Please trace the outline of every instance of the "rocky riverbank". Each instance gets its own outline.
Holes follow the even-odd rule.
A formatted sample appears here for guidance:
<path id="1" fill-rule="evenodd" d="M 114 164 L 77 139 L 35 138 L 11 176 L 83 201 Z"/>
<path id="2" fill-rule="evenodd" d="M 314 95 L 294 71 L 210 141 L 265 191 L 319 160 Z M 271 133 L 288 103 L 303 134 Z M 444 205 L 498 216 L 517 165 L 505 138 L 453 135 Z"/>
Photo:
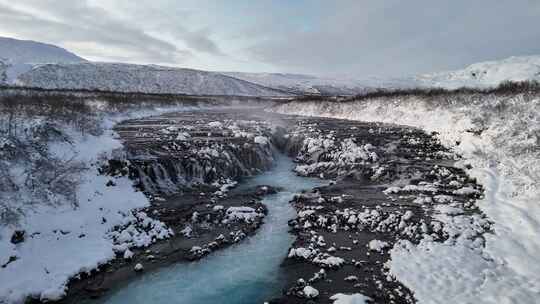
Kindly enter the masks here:
<path id="1" fill-rule="evenodd" d="M 300 176 L 315 177 L 329 181 L 329 185 L 296 195 L 291 203 L 297 211 L 297 217 L 288 223 L 296 240 L 291 248 L 283 248 L 285 258 L 280 271 L 284 273 L 285 289 L 281 297 L 273 299 L 271 303 L 332 303 L 336 299 L 350 296 L 367 298 L 376 303 L 414 303 L 414 295 L 403 283 L 396 280 L 389 268 L 391 250 L 425 241 L 451 243 L 467 241 L 473 249 L 484 246 L 482 234 L 490 230 L 490 223 L 475 206 L 475 200 L 483 195 L 483 189 L 454 163 L 459 157 L 441 145 L 434 136 L 413 128 L 384 124 L 365 123 L 325 118 L 307 118 L 269 114 L 248 110 L 213 110 L 169 114 L 124 122 L 115 128 L 125 143 L 125 148 L 101 168 L 102 173 L 111 176 L 111 188 L 117 175 L 129 175 L 139 189 L 152 199 L 151 206 L 133 213 L 134 221 L 111 232 L 111 237 L 117 246 L 117 259 L 99 269 L 72 281 L 65 302 L 72 303 L 106 295 L 108 290 L 118 288 L 143 272 L 151 271 L 177 262 L 198 260 L 213 252 L 238 242 L 252 234 L 263 224 L 267 209 L 261 202 L 263 196 L 280 190 L 264 185 L 239 190 L 234 187 L 243 177 L 254 175 L 271 167 L 277 147 L 294 158 L 297 164 L 294 170 Z M 153 242 L 139 242 L 133 230 L 141 230 Z"/>
<path id="2" fill-rule="evenodd" d="M 254 233 L 262 225 L 268 209 L 260 202 L 265 195 L 275 193 L 278 189 L 263 185 L 237 191 L 235 187 L 240 179 L 262 172 L 272 167 L 275 153 L 270 125 L 264 121 L 251 119 L 246 111 L 214 111 L 181 112 L 142 119 L 130 120 L 117 125 L 115 129 L 124 143 L 124 149 L 118 151 L 100 169 L 101 173 L 111 177 L 108 186 L 115 187 L 115 177 L 128 175 L 152 202 L 150 207 L 133 211 L 132 221 L 111 231 L 110 236 L 114 242 L 117 259 L 93 271 L 79 275 L 69 283 L 68 296 L 61 302 L 74 303 L 106 295 L 107 291 L 121 286 L 142 272 L 148 272 L 177 262 L 198 260 L 210 253 L 241 241 Z"/>
<path id="3" fill-rule="evenodd" d="M 481 247 L 483 243 L 482 234 L 490 229 L 490 224 L 475 206 L 475 200 L 482 195 L 482 188 L 466 175 L 462 169 L 452 166 L 458 157 L 445 148 L 431 135 L 416 129 L 398 126 L 322 118 L 296 118 L 295 126 L 290 130 L 287 145 L 289 153 L 295 157 L 298 164 L 295 171 L 301 175 L 332 179 L 331 185 L 315 189 L 312 193 L 297 195 L 293 201 L 298 216 L 288 224 L 297 238 L 282 266 L 287 274 L 288 287 L 281 299 L 274 299 L 272 303 L 331 303 L 339 297 L 366 297 L 377 303 L 414 303 L 414 295 L 408 288 L 394 278 L 389 269 L 390 250 L 395 246 L 405 246 L 425 240 L 450 243 L 465 235 L 471 246 Z"/>

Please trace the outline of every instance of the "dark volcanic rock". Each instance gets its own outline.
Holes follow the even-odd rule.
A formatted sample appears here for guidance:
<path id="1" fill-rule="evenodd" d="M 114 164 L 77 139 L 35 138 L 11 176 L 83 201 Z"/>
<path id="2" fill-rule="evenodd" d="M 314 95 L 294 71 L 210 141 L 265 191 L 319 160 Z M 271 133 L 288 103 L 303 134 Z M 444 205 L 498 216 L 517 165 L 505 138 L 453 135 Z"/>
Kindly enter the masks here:
<path id="1" fill-rule="evenodd" d="M 360 293 L 371 298 L 376 303 L 414 303 L 414 294 L 390 274 L 385 264 L 390 258 L 389 250 L 398 242 L 406 241 L 416 243 L 423 239 L 434 241 L 452 241 L 457 235 L 454 228 L 434 219 L 433 215 L 441 212 L 442 207 L 450 207 L 470 215 L 470 220 L 475 222 L 476 230 L 467 231 L 472 238 L 482 239 L 482 233 L 489 229 L 489 223 L 474 206 L 475 199 L 482 195 L 482 189 L 460 169 L 452 167 L 455 155 L 441 145 L 433 136 L 416 129 L 397 126 L 321 118 L 299 119 L 289 133 L 288 142 L 284 145 L 289 153 L 297 158 L 297 174 L 334 180 L 327 186 L 318 188 L 311 192 L 297 195 L 292 202 L 299 213 L 297 218 L 288 222 L 297 238 L 283 265 L 289 287 L 281 299 L 274 299 L 272 303 L 331 303 L 330 297 L 337 293 Z M 319 293 L 315 300 L 302 296 L 304 286 L 314 287 Z"/>

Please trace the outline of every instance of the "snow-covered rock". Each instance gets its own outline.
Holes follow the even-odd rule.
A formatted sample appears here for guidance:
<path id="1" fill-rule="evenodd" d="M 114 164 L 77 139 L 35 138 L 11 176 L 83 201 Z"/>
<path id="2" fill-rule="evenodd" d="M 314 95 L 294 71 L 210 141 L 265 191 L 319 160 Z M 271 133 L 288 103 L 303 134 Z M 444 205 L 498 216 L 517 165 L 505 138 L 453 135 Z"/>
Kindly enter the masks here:
<path id="1" fill-rule="evenodd" d="M 254 142 L 261 145 L 268 145 L 269 141 L 267 137 L 263 136 L 255 136 L 254 138 Z"/>
<path id="2" fill-rule="evenodd" d="M 380 252 L 385 248 L 389 246 L 390 245 L 386 242 L 378 240 L 372 240 L 368 243 L 368 247 L 371 251 L 375 251 Z"/>
<path id="3" fill-rule="evenodd" d="M 339 293 L 331 296 L 330 298 L 333 302 L 333 304 L 364 304 L 368 302 L 368 301 L 372 299 L 370 298 L 358 293 L 352 294 L 345 294 Z"/>
<path id="4" fill-rule="evenodd" d="M 311 299 L 311 298 L 315 298 L 319 296 L 319 291 L 313 287 L 308 285 L 309 286 L 305 286 L 302 291 L 303 291 L 304 298 L 305 297 Z"/>
<path id="5" fill-rule="evenodd" d="M 237 221 L 241 221 L 249 223 L 254 222 L 256 219 L 264 216 L 265 215 L 255 209 L 250 207 L 246 207 L 242 206 L 243 207 L 229 207 L 226 211 L 226 216 L 223 222 L 225 223 Z"/>
<path id="6" fill-rule="evenodd" d="M 143 271 L 144 270 L 144 266 L 140 263 L 138 263 L 134 266 L 133 270 L 134 268 L 134 271 L 139 272 Z"/>

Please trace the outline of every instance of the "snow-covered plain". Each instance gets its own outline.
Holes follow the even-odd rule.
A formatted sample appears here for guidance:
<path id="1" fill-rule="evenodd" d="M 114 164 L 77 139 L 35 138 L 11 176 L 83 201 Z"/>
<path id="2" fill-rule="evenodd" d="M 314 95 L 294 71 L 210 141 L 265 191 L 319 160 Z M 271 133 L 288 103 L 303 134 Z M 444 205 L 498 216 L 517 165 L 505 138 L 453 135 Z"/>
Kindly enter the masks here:
<path id="1" fill-rule="evenodd" d="M 24 215 L 13 221 L 0 224 L 0 277 L 0 303 L 21 303 L 29 296 L 42 300 L 56 300 L 65 295 L 65 288 L 69 279 L 82 272 L 88 272 L 107 262 L 129 247 L 144 247 L 157 240 L 168 237 L 172 232 L 162 223 L 152 219 L 138 209 L 149 205 L 148 199 L 140 192 L 135 191 L 133 184 L 127 177 L 111 177 L 99 175 L 97 169 L 100 160 L 113 152 L 122 145 L 111 128 L 117 122 L 121 120 L 180 110 L 180 108 L 171 106 L 167 108 L 155 108 L 135 111 L 129 114 L 105 114 L 97 122 L 105 131 L 99 135 L 83 133 L 68 122 L 57 126 L 69 140 L 50 141 L 48 147 L 53 154 L 67 162 L 78 162 L 85 168 L 71 177 L 77 180 L 76 193 L 76 207 L 64 197 L 50 191 L 46 200 L 55 204 L 32 203 L 33 198 L 30 188 L 23 187 L 24 182 L 12 193 L 2 192 L 2 208 L 17 207 L 17 212 Z M 27 176 L 30 163 L 17 165 L 8 163 L 8 169 L 20 172 L 20 177 Z M 25 118 L 24 125 L 28 127 L 43 124 L 44 118 L 39 116 Z M 24 230 L 24 241 L 13 245 L 11 238 L 15 230 Z M 4 137 L 0 143 L 3 149 L 13 145 Z M 95 112 L 102 106 L 96 101 L 93 105 Z M 106 186 L 110 179 L 114 180 L 114 186 Z"/>
<path id="2" fill-rule="evenodd" d="M 277 106 L 272 110 L 280 113 L 330 117 L 365 121 L 393 123 L 415 126 L 430 131 L 436 131 L 441 141 L 465 158 L 457 164 L 465 167 L 466 163 L 473 166 L 467 173 L 477 178 L 486 189 L 485 198 L 477 202 L 480 208 L 494 224 L 492 233 L 485 234 L 485 247 L 479 246 L 466 241 L 466 235 L 451 244 L 434 242 L 426 239 L 416 246 L 406 241 L 400 242 L 391 250 L 390 273 L 414 291 L 419 303 L 445 303 L 449 301 L 460 303 L 536 303 L 540 294 L 540 238 L 540 189 L 538 181 L 540 177 L 540 97 L 536 95 L 518 94 L 510 96 L 453 94 L 443 98 L 429 97 L 374 98 L 355 102 L 293 102 Z"/>

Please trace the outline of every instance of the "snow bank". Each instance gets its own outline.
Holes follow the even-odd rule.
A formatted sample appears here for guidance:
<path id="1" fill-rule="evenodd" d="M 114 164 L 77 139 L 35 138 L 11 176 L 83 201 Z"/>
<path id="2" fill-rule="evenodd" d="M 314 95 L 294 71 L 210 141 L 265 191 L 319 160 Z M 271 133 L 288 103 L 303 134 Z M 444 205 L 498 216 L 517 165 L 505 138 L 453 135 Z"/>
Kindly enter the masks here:
<path id="1" fill-rule="evenodd" d="M 345 294 L 339 293 L 330 297 L 330 300 L 333 300 L 333 304 L 363 304 L 367 303 L 368 300 L 372 300 L 370 298 L 358 293 L 354 294 Z"/>
<path id="2" fill-rule="evenodd" d="M 281 113 L 330 117 L 366 121 L 403 124 L 438 132 L 438 138 L 465 158 L 456 165 L 473 165 L 468 173 L 479 180 L 486 190 L 485 198 L 477 202 L 480 208 L 494 224 L 494 234 L 485 234 L 485 247 L 473 245 L 465 241 L 450 245 L 424 240 L 418 247 L 401 241 L 391 250 L 390 272 L 412 289 L 420 303 L 437 303 L 451 301 L 463 303 L 497 303 L 504 302 L 533 303 L 537 300 L 540 289 L 540 236 L 540 137 L 540 98 L 535 95 L 519 94 L 512 96 L 454 94 L 446 97 L 426 97 L 376 98 L 354 102 L 293 102 L 277 106 L 271 110 Z"/>

